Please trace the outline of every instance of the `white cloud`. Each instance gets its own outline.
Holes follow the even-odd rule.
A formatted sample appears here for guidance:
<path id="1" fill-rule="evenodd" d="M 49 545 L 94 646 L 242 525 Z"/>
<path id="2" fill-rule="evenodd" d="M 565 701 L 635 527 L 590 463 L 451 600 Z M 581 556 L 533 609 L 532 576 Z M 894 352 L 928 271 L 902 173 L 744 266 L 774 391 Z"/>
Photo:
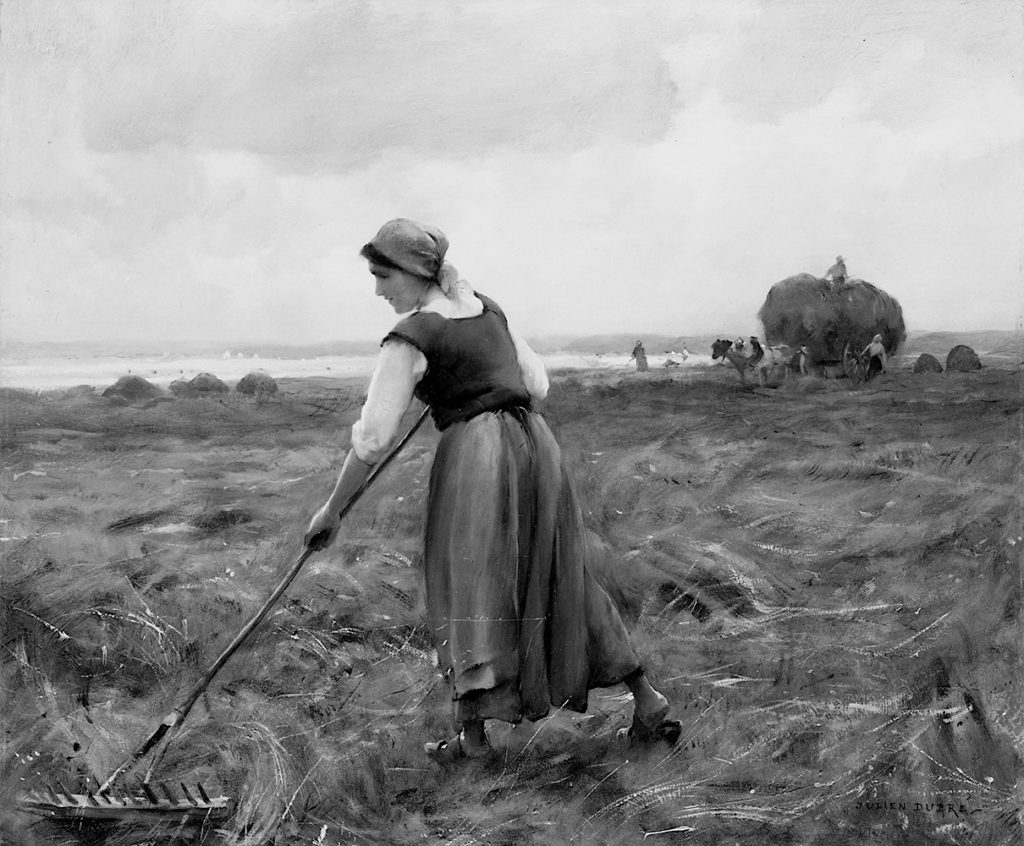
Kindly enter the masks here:
<path id="1" fill-rule="evenodd" d="M 393 318 L 374 298 L 358 249 L 385 219 L 402 215 L 438 223 L 450 234 L 453 262 L 484 291 L 497 297 L 526 333 L 749 331 L 768 286 L 792 272 L 823 272 L 838 251 L 850 258 L 851 271 L 889 289 L 903 304 L 911 326 L 1009 326 L 1020 302 L 1024 113 L 1018 61 L 998 52 L 1021 33 L 999 13 L 953 16 L 955 27 L 867 2 L 826 30 L 804 4 L 650 4 L 646 16 L 626 7 L 577 7 L 541 16 L 538 6 L 485 5 L 397 15 L 382 4 L 58 4 L 3 29 L 15 83 L 4 90 L 5 138 L 2 319 L 7 336 L 267 339 L 374 338 Z M 968 277 L 982 286 L 967 304 L 959 291 Z"/>

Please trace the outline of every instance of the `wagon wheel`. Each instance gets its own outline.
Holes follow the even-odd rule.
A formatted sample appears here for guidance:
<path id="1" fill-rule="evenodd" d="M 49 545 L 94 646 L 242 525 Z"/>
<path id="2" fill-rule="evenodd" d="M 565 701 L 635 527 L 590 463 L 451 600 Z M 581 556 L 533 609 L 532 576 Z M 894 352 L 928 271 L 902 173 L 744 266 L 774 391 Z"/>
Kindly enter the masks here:
<path id="1" fill-rule="evenodd" d="M 862 363 L 856 355 L 850 352 L 849 343 L 846 344 L 843 355 L 843 367 L 847 377 L 852 381 L 859 382 L 863 379 L 863 372 Z"/>

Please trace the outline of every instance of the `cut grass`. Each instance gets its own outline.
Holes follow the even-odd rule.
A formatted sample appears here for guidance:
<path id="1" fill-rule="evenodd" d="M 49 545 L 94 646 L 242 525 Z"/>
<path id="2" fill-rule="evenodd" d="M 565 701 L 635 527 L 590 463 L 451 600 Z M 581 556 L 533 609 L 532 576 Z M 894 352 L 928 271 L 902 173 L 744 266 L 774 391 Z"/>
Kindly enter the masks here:
<path id="1" fill-rule="evenodd" d="M 853 392 L 836 383 L 808 395 L 796 384 L 769 391 L 743 390 L 725 372 L 648 380 L 592 375 L 555 384 L 545 409 L 574 472 L 588 521 L 605 543 L 601 574 L 626 611 L 638 650 L 685 726 L 676 750 L 626 751 L 614 741 L 630 712 L 622 691 L 593 691 L 588 715 L 555 713 L 538 724 L 492 728 L 496 759 L 445 772 L 424 761 L 422 743 L 451 735 L 450 704 L 421 621 L 418 570 L 422 509 L 435 434 L 423 431 L 351 515 L 339 543 L 317 558 L 203 696 L 163 762 L 161 773 L 220 785 L 239 800 L 229 826 L 203 835 L 210 844 L 365 843 L 640 843 L 656 832 L 660 842 L 932 843 L 941 837 L 1009 845 L 1024 732 L 1020 668 L 1020 374 L 986 372 L 915 381 L 903 375 Z M 4 542 L 3 634 L 3 836 L 18 843 L 52 843 L 56 833 L 13 810 L 23 786 L 58 779 L 70 787 L 105 776 L 157 723 L 256 609 L 297 552 L 305 523 L 332 483 L 362 390 L 335 383 L 291 384 L 267 401 L 178 400 L 150 408 L 111 405 L 94 398 L 11 397 L 3 422 L 4 486 Z M 103 833 L 111 845 L 170 836 L 118 830 Z M 934 809 L 938 801 L 971 808 L 962 819 Z"/>

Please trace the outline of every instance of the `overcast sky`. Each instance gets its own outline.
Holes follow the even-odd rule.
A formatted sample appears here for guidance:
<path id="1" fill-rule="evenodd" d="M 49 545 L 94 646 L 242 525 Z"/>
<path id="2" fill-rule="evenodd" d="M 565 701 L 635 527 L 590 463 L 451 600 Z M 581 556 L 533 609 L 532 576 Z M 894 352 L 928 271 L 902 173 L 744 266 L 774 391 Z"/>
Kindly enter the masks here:
<path id="1" fill-rule="evenodd" d="M 4 0 L 0 12 L 3 59 L 0 331 L 6 340 L 189 340 L 302 342 L 380 337 L 395 317 L 376 297 L 358 250 L 389 217 L 404 216 L 436 224 L 450 236 L 450 259 L 475 287 L 498 300 L 523 334 L 756 332 L 756 313 L 772 283 L 799 271 L 822 275 L 841 252 L 851 274 L 881 286 L 901 302 L 909 329 L 1014 329 L 1024 311 L 1024 8 L 1019 0 L 763 0 L 666 0 L 662 2 L 325 2 L 110 0 Z"/>

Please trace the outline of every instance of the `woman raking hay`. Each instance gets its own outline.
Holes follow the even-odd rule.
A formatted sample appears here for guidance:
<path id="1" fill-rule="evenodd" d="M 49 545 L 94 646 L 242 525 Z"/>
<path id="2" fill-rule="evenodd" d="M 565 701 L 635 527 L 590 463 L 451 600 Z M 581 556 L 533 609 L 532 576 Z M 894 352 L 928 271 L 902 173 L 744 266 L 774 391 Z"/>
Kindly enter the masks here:
<path id="1" fill-rule="evenodd" d="M 306 541 L 323 532 L 336 536 L 341 510 L 398 436 L 401 419 L 415 397 L 427 404 L 441 435 L 432 467 L 427 503 L 423 558 L 427 622 L 440 667 L 451 690 L 457 734 L 425 746 L 426 755 L 443 764 L 490 753 L 485 724 L 490 719 L 513 723 L 545 717 L 552 706 L 585 712 L 590 688 L 626 684 L 634 696 L 634 721 L 625 736 L 634 741 L 675 740 L 680 724 L 667 718 L 670 704 L 649 682 L 614 603 L 589 571 L 582 515 L 554 436 L 533 404 L 547 395 L 548 381 L 542 360 L 509 325 L 499 304 L 472 289 L 445 259 L 449 241 L 440 230 L 404 218 L 387 222 L 362 250 L 380 295 L 403 317 L 384 339 L 359 420 L 352 427 L 351 445 L 332 493 L 310 521 Z"/>

